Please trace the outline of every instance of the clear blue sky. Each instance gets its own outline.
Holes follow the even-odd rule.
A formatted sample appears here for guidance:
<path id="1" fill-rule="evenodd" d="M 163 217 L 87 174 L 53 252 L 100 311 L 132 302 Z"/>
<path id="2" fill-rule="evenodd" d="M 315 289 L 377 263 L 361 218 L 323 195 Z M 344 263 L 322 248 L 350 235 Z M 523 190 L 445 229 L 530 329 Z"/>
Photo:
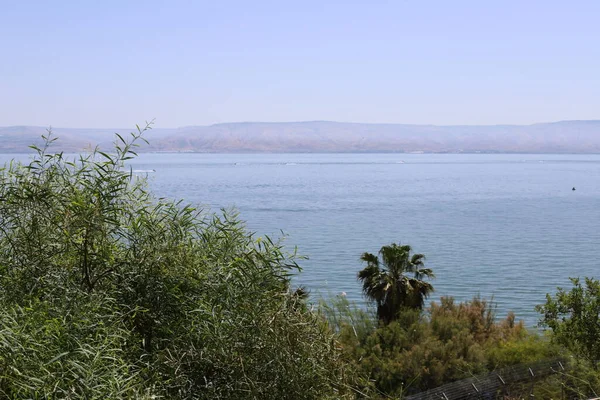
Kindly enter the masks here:
<path id="1" fill-rule="evenodd" d="M 128 127 L 155 117 L 157 128 L 239 121 L 281 121 L 320 120 L 444 124 L 530 123 L 570 119 L 600 119 L 600 1 L 507 0 L 287 1 L 126 1 L 52 1 L 0 0 L 0 125 L 35 125 L 63 127 Z"/>

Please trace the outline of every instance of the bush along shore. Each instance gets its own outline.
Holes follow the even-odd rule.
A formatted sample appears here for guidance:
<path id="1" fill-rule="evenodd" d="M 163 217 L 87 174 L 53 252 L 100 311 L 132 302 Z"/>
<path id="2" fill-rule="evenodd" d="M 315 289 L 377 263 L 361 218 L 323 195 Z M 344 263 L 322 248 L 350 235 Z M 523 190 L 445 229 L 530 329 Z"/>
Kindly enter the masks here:
<path id="1" fill-rule="evenodd" d="M 544 378 L 543 384 L 514 389 L 541 398 L 582 397 L 599 393 L 600 283 L 592 279 L 574 280 L 572 290 L 561 289 L 538 308 L 547 334 L 529 333 L 513 314 L 497 319 L 492 302 L 479 298 L 459 304 L 447 296 L 425 308 L 425 301 L 433 292 L 433 271 L 425 266 L 425 255 L 412 253 L 410 246 L 393 243 L 382 247 L 378 254 L 364 253 L 358 279 L 372 308 L 358 308 L 340 296 L 312 305 L 304 288 L 294 288 L 290 278 L 300 270 L 295 253 L 287 253 L 280 241 L 254 237 L 235 214 L 228 212 L 211 213 L 185 203 L 154 197 L 145 179 L 135 176 L 124 164 L 133 157 L 150 124 L 125 137 L 117 135 L 114 148 L 107 152 L 98 149 L 72 159 L 50 150 L 55 139 L 50 131 L 29 163 L 8 163 L 0 172 L 0 398 L 13 399 L 310 399 L 399 398 L 458 380 L 514 365 L 559 357 L 569 360 L 569 374 Z"/>

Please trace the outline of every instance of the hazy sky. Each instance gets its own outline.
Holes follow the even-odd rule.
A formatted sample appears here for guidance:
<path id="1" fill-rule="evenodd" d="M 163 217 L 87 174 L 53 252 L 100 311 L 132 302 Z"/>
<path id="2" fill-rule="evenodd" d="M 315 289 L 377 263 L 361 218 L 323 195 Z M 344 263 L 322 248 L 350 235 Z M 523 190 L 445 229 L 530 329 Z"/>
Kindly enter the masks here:
<path id="1" fill-rule="evenodd" d="M 0 0 L 0 125 L 35 125 L 63 127 L 129 127 L 155 117 L 157 128 L 239 121 L 284 121 L 315 120 L 447 124 L 529 123 L 570 119 L 600 119 L 600 1 L 507 0 L 287 1 L 148 1 L 56 1 Z"/>

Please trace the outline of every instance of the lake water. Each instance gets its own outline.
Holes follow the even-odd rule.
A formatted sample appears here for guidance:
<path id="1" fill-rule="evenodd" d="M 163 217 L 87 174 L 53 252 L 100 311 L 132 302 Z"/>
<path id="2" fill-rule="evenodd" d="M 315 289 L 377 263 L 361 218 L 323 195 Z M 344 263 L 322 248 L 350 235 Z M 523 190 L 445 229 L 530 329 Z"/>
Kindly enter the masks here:
<path id="1" fill-rule="evenodd" d="M 308 257 L 295 281 L 308 287 L 315 294 L 334 294 L 345 292 L 351 300 L 363 301 L 356 274 L 362 267 L 359 257 L 364 251 L 377 252 L 382 245 L 397 242 L 408 244 L 427 256 L 426 265 L 436 272 L 434 299 L 449 294 L 462 301 L 478 294 L 487 298 L 494 297 L 501 316 L 511 309 L 530 326 L 536 323 L 538 317 L 533 308 L 558 286 L 568 286 L 570 276 L 598 276 L 600 253 L 600 155 L 457 155 L 405 154 L 272 154 L 268 155 L 144 154 L 132 164 L 135 169 L 156 169 L 150 176 L 152 186 L 158 194 L 212 207 L 236 207 L 253 232 L 278 236 L 282 230 L 288 235 L 287 244 Z"/>
<path id="2" fill-rule="evenodd" d="M 479 294 L 486 298 L 495 297 L 500 317 L 512 310 L 530 326 L 536 325 L 538 317 L 533 308 L 544 301 L 546 293 L 555 291 L 557 286 L 569 286 L 568 277 L 598 276 L 600 253 L 600 155 L 444 155 L 422 154 L 280 154 L 258 155 L 236 154 L 143 154 L 131 164 L 134 169 L 157 171 L 148 175 L 156 194 L 213 207 L 236 207 L 252 232 L 278 237 L 281 229 L 288 235 L 287 244 L 310 258 L 302 263 L 303 271 L 295 279 L 296 284 L 304 284 L 315 294 L 337 294 L 344 291 L 351 300 L 363 302 L 356 274 L 363 267 L 358 257 L 365 251 L 376 253 L 382 245 L 397 242 L 411 245 L 415 251 L 426 254 L 426 265 L 436 272 L 434 299 L 449 294 L 462 301 Z"/>

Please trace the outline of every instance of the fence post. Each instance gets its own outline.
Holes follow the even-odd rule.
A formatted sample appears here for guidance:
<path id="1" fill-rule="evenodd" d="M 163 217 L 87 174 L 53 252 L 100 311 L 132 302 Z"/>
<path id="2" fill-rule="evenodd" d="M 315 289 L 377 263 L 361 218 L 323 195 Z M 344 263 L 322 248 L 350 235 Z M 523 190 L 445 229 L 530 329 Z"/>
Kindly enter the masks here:
<path id="1" fill-rule="evenodd" d="M 473 388 L 475 391 L 476 397 L 479 399 L 481 399 L 481 394 L 479 390 L 476 386 L 475 383 L 472 382 L 471 384 Z"/>
<path id="2" fill-rule="evenodd" d="M 531 382 L 530 393 L 529 397 L 531 398 L 535 397 L 533 393 L 534 385 L 534 380 L 535 376 L 533 371 L 530 366 L 528 369 L 531 376 Z"/>
<path id="3" fill-rule="evenodd" d="M 496 374 L 497 378 L 499 379 L 502 384 L 501 389 L 501 393 L 503 399 L 506 393 L 506 383 L 502 377 L 497 373 Z"/>

